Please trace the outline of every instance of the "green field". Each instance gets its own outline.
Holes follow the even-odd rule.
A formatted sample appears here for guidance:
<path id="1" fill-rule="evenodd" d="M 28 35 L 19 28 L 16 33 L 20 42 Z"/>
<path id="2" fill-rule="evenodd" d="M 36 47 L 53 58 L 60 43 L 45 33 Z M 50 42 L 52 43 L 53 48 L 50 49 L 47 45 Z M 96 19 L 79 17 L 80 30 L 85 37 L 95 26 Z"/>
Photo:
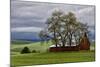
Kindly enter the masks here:
<path id="1" fill-rule="evenodd" d="M 90 51 L 78 51 L 64 52 L 58 52 L 56 53 L 52 52 L 48 52 L 48 49 L 51 44 L 52 46 L 52 44 L 50 41 L 47 45 L 47 43 L 42 44 L 39 42 L 32 43 L 32 42 L 26 44 L 21 42 L 21 44 L 17 43 L 12 43 L 11 46 L 11 65 L 14 66 L 20 66 L 31 65 L 46 64 L 51 64 L 62 63 L 77 62 L 83 62 L 88 61 L 86 62 L 93 61 L 95 60 L 95 56 L 94 47 L 92 44 L 91 49 Z M 36 50 L 36 53 L 21 54 L 20 55 L 20 51 L 26 46 L 32 51 L 32 50 Z"/>

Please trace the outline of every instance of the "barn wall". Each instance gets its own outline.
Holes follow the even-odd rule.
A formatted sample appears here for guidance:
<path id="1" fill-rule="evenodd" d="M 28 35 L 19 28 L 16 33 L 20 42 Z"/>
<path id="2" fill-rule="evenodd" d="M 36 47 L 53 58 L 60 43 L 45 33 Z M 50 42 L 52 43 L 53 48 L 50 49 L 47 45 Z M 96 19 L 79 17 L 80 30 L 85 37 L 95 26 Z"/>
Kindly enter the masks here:
<path id="1" fill-rule="evenodd" d="M 50 47 L 49 51 L 51 52 L 55 52 L 66 51 L 78 51 L 79 50 L 79 46 L 69 46 L 67 47 Z"/>

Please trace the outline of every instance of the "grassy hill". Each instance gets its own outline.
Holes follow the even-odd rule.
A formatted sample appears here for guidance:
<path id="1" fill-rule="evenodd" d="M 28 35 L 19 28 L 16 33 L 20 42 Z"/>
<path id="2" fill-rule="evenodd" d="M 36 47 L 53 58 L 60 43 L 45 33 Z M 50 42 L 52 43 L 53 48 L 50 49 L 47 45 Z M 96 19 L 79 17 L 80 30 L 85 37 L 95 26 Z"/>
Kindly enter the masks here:
<path id="1" fill-rule="evenodd" d="M 25 45 L 24 41 L 23 44 L 21 41 L 21 44 L 17 44 L 13 42 L 11 45 L 11 65 L 14 66 L 21 66 L 30 65 L 45 64 L 63 63 L 76 62 L 94 61 L 95 59 L 95 55 L 94 48 L 93 44 L 91 47 L 91 51 L 78 51 L 64 52 L 59 52 L 55 53 L 53 52 L 49 52 L 47 51 L 50 45 L 52 45 L 52 42 L 46 43 L 42 43 L 42 44 L 39 42 L 35 42 L 31 43 L 33 42 L 27 43 Z M 36 53 L 22 54 L 20 54 L 20 52 L 26 45 L 32 52 L 32 50 L 36 50 Z"/>
<path id="2" fill-rule="evenodd" d="M 52 45 L 52 43 L 51 42 L 47 43 L 43 42 L 44 43 L 38 42 L 30 42 L 29 44 L 29 42 L 25 44 L 24 42 L 26 41 L 21 42 L 23 41 L 21 41 L 20 45 L 19 42 L 17 40 L 15 43 L 14 41 L 11 45 L 11 54 L 15 54 L 18 53 L 16 54 L 20 53 L 23 48 L 27 46 L 31 51 L 34 50 L 41 52 L 46 52 L 50 45 Z M 18 43 L 16 43 L 17 41 Z"/>

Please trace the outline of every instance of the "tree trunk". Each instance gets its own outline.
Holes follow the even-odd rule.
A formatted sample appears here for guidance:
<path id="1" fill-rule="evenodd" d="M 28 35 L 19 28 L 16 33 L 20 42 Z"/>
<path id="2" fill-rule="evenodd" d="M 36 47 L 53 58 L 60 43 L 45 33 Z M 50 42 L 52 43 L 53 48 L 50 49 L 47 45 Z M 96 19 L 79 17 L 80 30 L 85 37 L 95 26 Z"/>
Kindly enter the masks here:
<path id="1" fill-rule="evenodd" d="M 71 37 L 69 40 L 69 44 L 71 47 L 72 42 Z"/>
<path id="2" fill-rule="evenodd" d="M 71 47 L 72 43 L 72 34 L 70 34 L 69 40 L 69 44 Z"/>
<path id="3" fill-rule="evenodd" d="M 62 46 L 65 47 L 65 41 L 63 39 L 62 44 Z"/>
<path id="4" fill-rule="evenodd" d="M 55 45 L 57 48 L 57 41 L 55 31 L 54 29 L 54 37 Z"/>
<path id="5" fill-rule="evenodd" d="M 77 39 L 75 35 L 74 34 L 75 42 L 76 46 L 78 43 L 77 44 Z"/>
<path id="6" fill-rule="evenodd" d="M 57 41 L 55 39 L 55 44 L 57 48 Z"/>

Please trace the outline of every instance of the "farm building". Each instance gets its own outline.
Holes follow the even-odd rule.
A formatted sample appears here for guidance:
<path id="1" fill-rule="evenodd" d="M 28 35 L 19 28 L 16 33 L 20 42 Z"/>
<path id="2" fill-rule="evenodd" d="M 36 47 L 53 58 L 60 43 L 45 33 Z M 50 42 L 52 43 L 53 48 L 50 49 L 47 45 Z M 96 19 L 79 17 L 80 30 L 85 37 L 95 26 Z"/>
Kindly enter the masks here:
<path id="1" fill-rule="evenodd" d="M 51 45 L 49 49 L 50 52 L 54 52 L 65 51 L 73 51 L 86 50 L 90 50 L 90 43 L 86 33 L 85 33 L 81 39 L 80 43 L 77 45 L 73 45 L 71 46 L 65 45 L 65 47 L 60 47 L 62 46 L 57 45 L 57 48 L 55 45 Z"/>

